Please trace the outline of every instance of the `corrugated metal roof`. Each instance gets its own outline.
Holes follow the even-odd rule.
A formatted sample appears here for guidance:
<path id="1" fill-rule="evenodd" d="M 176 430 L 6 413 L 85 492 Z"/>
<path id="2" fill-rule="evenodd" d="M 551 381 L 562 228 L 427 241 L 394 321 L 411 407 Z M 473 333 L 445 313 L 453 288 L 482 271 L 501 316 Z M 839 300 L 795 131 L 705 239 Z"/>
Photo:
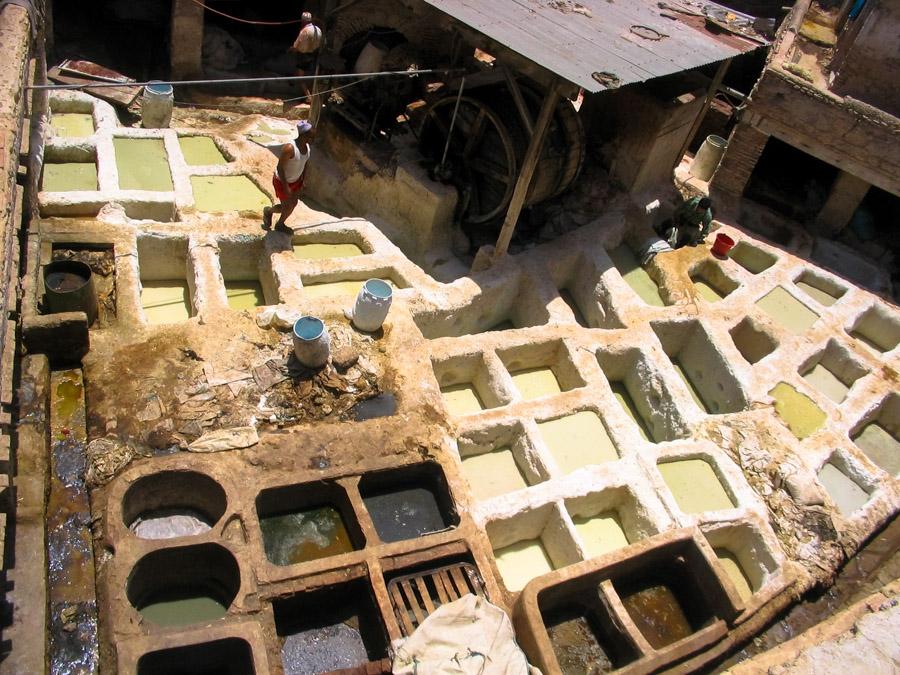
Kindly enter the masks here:
<path id="1" fill-rule="evenodd" d="M 422 0 L 428 4 L 565 79 L 593 93 L 612 87 L 643 81 L 723 60 L 757 48 L 760 44 L 726 33 L 714 34 L 704 28 L 705 20 L 660 9 L 659 2 L 648 0 L 527 0 Z M 660 15 L 663 11 L 680 17 L 675 19 Z"/>

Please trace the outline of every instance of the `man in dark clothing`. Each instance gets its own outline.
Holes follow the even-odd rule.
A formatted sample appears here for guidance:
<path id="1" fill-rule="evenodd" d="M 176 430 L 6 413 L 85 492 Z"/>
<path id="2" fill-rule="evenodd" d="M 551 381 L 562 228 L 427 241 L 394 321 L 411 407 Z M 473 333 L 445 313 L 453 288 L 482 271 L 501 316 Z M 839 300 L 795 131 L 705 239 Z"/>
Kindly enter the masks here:
<path id="1" fill-rule="evenodd" d="M 681 204 L 674 213 L 672 218 L 663 222 L 660 228 L 660 234 L 674 250 L 687 245 L 694 246 L 702 242 L 709 233 L 712 220 L 711 201 L 708 197 L 695 197 Z"/>

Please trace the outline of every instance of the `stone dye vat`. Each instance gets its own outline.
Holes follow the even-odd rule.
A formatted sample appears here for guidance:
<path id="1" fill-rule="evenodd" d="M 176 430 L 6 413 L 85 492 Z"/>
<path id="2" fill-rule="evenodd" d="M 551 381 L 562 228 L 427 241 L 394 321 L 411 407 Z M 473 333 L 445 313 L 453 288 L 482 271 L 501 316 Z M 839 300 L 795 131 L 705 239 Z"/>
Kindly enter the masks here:
<path id="1" fill-rule="evenodd" d="M 754 246 L 744 241 L 740 241 L 729 254 L 729 258 L 737 263 L 752 274 L 758 274 L 769 268 L 777 262 L 777 256 Z"/>
<path id="2" fill-rule="evenodd" d="M 190 166 L 223 165 L 229 163 L 211 137 L 205 136 L 183 136 L 179 138 L 179 144 L 183 154 L 186 163 Z"/>
<path id="3" fill-rule="evenodd" d="M 261 214 L 263 208 L 270 205 L 270 199 L 246 176 L 191 176 L 190 180 L 194 198 L 195 207 L 198 211 L 213 213 L 244 212 L 248 211 Z"/>
<path id="4" fill-rule="evenodd" d="M 54 112 L 51 116 L 50 121 L 51 128 L 55 136 L 66 138 L 81 138 L 91 136 L 95 132 L 93 117 L 91 113 L 58 113 Z"/>
<path id="5" fill-rule="evenodd" d="M 723 640 L 727 635 L 727 622 L 732 621 L 740 609 L 739 599 L 730 595 L 715 576 L 715 555 L 696 538 L 692 530 L 684 529 L 657 536 L 625 549 L 623 555 L 594 558 L 579 566 L 577 575 L 562 570 L 548 574 L 527 585 L 515 606 L 514 621 L 518 640 L 531 662 L 543 672 L 554 675 L 603 672 L 628 666 L 638 672 L 655 672 Z"/>
<path id="6" fill-rule="evenodd" d="M 487 407 L 483 402 L 473 383 L 462 383 L 447 386 L 441 388 L 441 392 L 444 403 L 451 415 L 458 416 L 468 415 L 479 412 Z"/>
<path id="7" fill-rule="evenodd" d="M 823 306 L 830 307 L 846 293 L 846 288 L 829 279 L 820 276 L 808 271 L 804 271 L 794 282 L 795 286 L 808 296 Z"/>
<path id="8" fill-rule="evenodd" d="M 528 484 L 517 463 L 511 448 L 503 446 L 481 454 L 472 455 L 462 458 L 462 472 L 477 499 L 483 500 L 527 488 Z"/>
<path id="9" fill-rule="evenodd" d="M 750 317 L 745 317 L 733 328 L 729 332 L 736 347 L 746 361 L 751 364 L 757 363 L 777 349 L 778 343 L 772 335 L 757 324 L 755 320 Z"/>
<path id="10" fill-rule="evenodd" d="M 219 675 L 254 675 L 255 669 L 252 650 L 245 640 L 237 638 L 228 638 L 204 643 L 154 651 L 141 656 L 137 664 L 137 675 L 171 675 L 175 673 L 215 673 Z"/>
<path id="11" fill-rule="evenodd" d="M 183 322 L 191 317 L 191 307 L 190 294 L 187 281 L 179 279 L 141 281 L 141 303 L 146 321 L 152 325 Z"/>
<path id="12" fill-rule="evenodd" d="M 820 316 L 792 295 L 783 286 L 778 286 L 757 301 L 756 305 L 772 318 L 775 322 L 790 331 L 797 334 L 803 333 L 815 323 Z"/>
<path id="13" fill-rule="evenodd" d="M 124 524 L 138 537 L 144 539 L 164 539 L 202 534 L 207 531 L 221 519 L 226 507 L 226 495 L 219 483 L 203 473 L 191 471 L 164 471 L 140 478 L 129 487 L 123 498 L 122 511 Z"/>
<path id="14" fill-rule="evenodd" d="M 129 576 L 127 591 L 128 599 L 144 620 L 160 626 L 179 626 L 213 621 L 224 616 L 239 590 L 241 582 L 237 561 L 227 549 L 217 544 L 200 545 L 161 549 L 149 553 L 139 560 Z"/>
<path id="15" fill-rule="evenodd" d="M 560 393 L 561 389 L 558 380 L 550 367 L 537 367 L 511 372 L 512 380 L 523 399 L 530 400 Z"/>
<path id="16" fill-rule="evenodd" d="M 517 542 L 509 546 L 494 550 L 494 556 L 505 586 L 510 592 L 517 592 L 524 588 L 528 582 L 537 577 L 552 571 L 555 567 L 549 557 L 543 543 L 540 539 L 531 539 Z"/>
<path id="17" fill-rule="evenodd" d="M 634 254 L 628 246 L 624 244 L 607 252 L 619 273 L 636 294 L 648 305 L 659 307 L 667 306 L 660 294 L 659 286 L 640 264 Z"/>
<path id="18" fill-rule="evenodd" d="M 359 279 L 357 280 L 329 281 L 330 282 L 316 282 L 312 281 L 308 283 L 304 282 L 303 289 L 305 296 L 311 299 L 328 298 L 339 298 L 350 300 L 356 297 L 367 279 Z M 393 290 L 397 290 L 397 285 L 393 283 L 390 279 L 382 278 L 378 278 L 378 280 L 390 285 Z"/>
<path id="19" fill-rule="evenodd" d="M 877 419 L 865 424 L 856 431 L 851 433 L 851 437 L 856 446 L 860 448 L 870 460 L 890 474 L 894 476 L 900 475 L 900 440 L 895 430 L 896 418 L 892 420 L 893 424 L 889 428 L 883 411 Z M 897 400 L 895 396 L 892 400 Z"/>
<path id="20" fill-rule="evenodd" d="M 458 524 L 459 520 L 452 502 L 443 472 L 437 464 L 428 463 L 394 470 L 365 474 L 360 481 L 359 490 L 380 539 L 386 543 L 416 538 L 427 534 L 444 530 Z"/>
<path id="21" fill-rule="evenodd" d="M 543 440 L 560 469 L 564 473 L 569 473 L 585 466 L 618 460 L 619 456 L 615 445 L 609 436 L 605 426 L 599 416 L 594 411 L 580 411 L 573 414 L 558 418 L 538 422 L 538 429 Z"/>
<path id="22" fill-rule="evenodd" d="M 281 656 L 285 675 L 305 675 L 361 666 L 386 656 L 387 648 L 386 634 L 367 582 L 361 579 L 339 585 L 302 593 L 273 602 L 276 632 L 281 644 Z"/>
<path id="23" fill-rule="evenodd" d="M 627 546 L 629 543 L 620 518 L 616 511 L 607 511 L 593 516 L 585 517 L 573 517 L 573 521 L 576 531 L 584 544 L 586 553 L 591 557 L 599 556 L 614 550 Z"/>
<path id="24" fill-rule="evenodd" d="M 613 381 L 609 383 L 612 391 L 616 399 L 622 408 L 635 423 L 642 438 L 647 441 L 655 441 L 648 425 L 631 395 L 624 381 Z"/>
<path id="25" fill-rule="evenodd" d="M 892 351 L 900 342 L 900 318 L 880 305 L 873 305 L 860 316 L 849 330 L 850 335 L 880 353 Z"/>
<path id="26" fill-rule="evenodd" d="M 227 281 L 226 279 L 225 284 L 226 294 L 230 308 L 236 310 L 250 310 L 265 305 L 265 298 L 261 284 L 257 281 Z"/>
<path id="27" fill-rule="evenodd" d="M 715 303 L 723 299 L 738 288 L 739 284 L 726 277 L 718 265 L 706 261 L 690 271 L 689 275 L 696 293 L 707 302 Z"/>
<path id="28" fill-rule="evenodd" d="M 268 560 L 276 566 L 287 566 L 348 553 L 363 546 L 364 540 L 345 491 L 334 483 L 315 483 L 266 489 L 256 499 L 257 514 L 259 519 L 262 542 Z"/>
<path id="29" fill-rule="evenodd" d="M 753 595 L 753 587 L 739 560 L 736 555 L 729 550 L 724 548 L 716 548 L 714 551 L 718 559 L 719 563 L 735 587 L 741 600 L 746 602 Z"/>
<path id="30" fill-rule="evenodd" d="M 824 412 L 807 396 L 799 392 L 792 386 L 784 382 L 780 382 L 768 393 L 775 400 L 775 410 L 778 415 L 798 439 L 806 438 L 820 429 L 827 418 Z"/>
<path id="31" fill-rule="evenodd" d="M 662 462 L 656 466 L 671 491 L 680 509 L 686 513 L 697 513 L 735 508 L 736 504 L 726 490 L 710 463 L 703 459 L 686 459 Z"/>
<path id="32" fill-rule="evenodd" d="M 590 326 L 578 302 L 572 293 L 572 292 L 565 288 L 563 288 L 558 290 L 560 296 L 572 312 L 575 319 L 578 324 L 583 327 L 590 327 Z"/>
<path id="33" fill-rule="evenodd" d="M 869 493 L 835 464 L 827 461 L 818 472 L 817 477 L 843 515 L 850 516 L 869 500 Z"/>
<path id="34" fill-rule="evenodd" d="M 119 188 L 125 190 L 170 191 L 174 190 L 168 159 L 163 140 L 159 138 L 134 138 L 114 137 L 113 142 L 119 179 Z"/>
<path id="35" fill-rule="evenodd" d="M 46 163 L 43 168 L 43 175 L 41 187 L 42 191 L 55 192 L 88 191 L 96 191 L 98 188 L 97 167 L 95 162 L 67 162 L 63 163 Z"/>
<path id="36" fill-rule="evenodd" d="M 304 243 L 300 242 L 293 245 L 293 253 L 295 258 L 306 260 L 319 260 L 335 258 L 356 257 L 366 253 L 356 244 L 352 243 Z"/>

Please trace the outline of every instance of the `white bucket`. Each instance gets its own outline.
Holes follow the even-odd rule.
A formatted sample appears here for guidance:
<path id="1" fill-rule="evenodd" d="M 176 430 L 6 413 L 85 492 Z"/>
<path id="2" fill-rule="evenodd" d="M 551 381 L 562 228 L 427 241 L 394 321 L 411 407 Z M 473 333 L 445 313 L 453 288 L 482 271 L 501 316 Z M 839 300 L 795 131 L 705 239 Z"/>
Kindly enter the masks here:
<path id="1" fill-rule="evenodd" d="M 706 138 L 695 156 L 690 168 L 689 173 L 693 176 L 703 181 L 709 181 L 713 175 L 721 160 L 727 146 L 727 140 L 718 135 L 711 135 Z"/>
<path id="2" fill-rule="evenodd" d="M 293 338 L 294 354 L 300 363 L 309 368 L 321 368 L 327 363 L 330 352 L 330 338 L 323 322 L 316 317 L 304 316 L 297 319 L 293 326 Z"/>
<path id="3" fill-rule="evenodd" d="M 389 50 L 386 47 L 376 42 L 367 42 L 360 53 L 354 66 L 354 73 L 366 73 L 377 72 L 381 69 L 383 61 Z"/>
<path id="4" fill-rule="evenodd" d="M 164 83 L 153 83 L 145 85 L 141 102 L 142 127 L 147 128 L 168 128 L 171 120 L 174 99 L 172 86 Z"/>
<path id="5" fill-rule="evenodd" d="M 379 279 L 370 279 L 365 282 L 357 297 L 352 314 L 353 325 L 360 330 L 368 332 L 377 331 L 382 325 L 388 314 L 392 301 L 392 288 L 388 283 Z"/>

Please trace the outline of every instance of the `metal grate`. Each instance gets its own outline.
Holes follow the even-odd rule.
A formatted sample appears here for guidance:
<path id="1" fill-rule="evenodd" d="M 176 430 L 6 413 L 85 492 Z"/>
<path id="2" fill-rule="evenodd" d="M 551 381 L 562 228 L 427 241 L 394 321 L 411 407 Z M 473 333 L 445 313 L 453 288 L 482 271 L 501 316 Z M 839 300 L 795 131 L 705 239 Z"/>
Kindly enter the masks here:
<path id="1" fill-rule="evenodd" d="M 442 605 L 452 602 L 470 593 L 486 598 L 483 582 L 476 567 L 469 563 L 457 563 L 443 567 L 398 577 L 388 582 L 388 589 L 395 613 L 404 635 L 409 636 L 424 619 Z"/>

